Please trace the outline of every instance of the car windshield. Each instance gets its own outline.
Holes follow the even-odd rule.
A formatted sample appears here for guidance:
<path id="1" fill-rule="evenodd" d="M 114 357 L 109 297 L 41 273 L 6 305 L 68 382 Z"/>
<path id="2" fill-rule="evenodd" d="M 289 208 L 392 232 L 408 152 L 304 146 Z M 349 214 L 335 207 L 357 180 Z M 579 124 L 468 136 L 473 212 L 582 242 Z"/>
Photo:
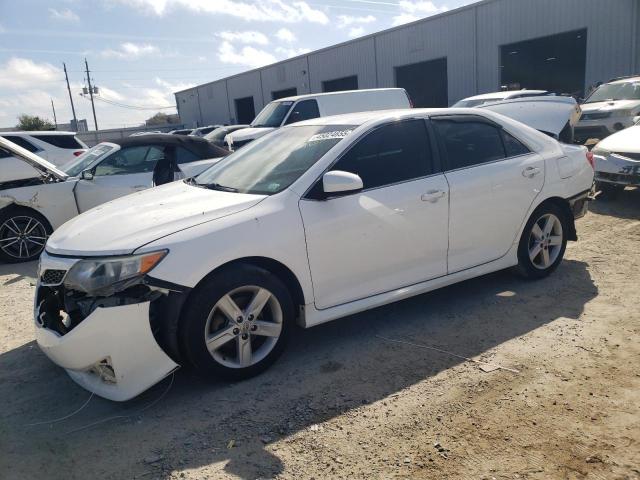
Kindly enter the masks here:
<path id="1" fill-rule="evenodd" d="M 630 82 L 610 84 L 604 84 L 599 87 L 586 99 L 584 103 L 591 103 L 618 100 L 640 100 L 640 82 Z"/>
<path id="2" fill-rule="evenodd" d="M 293 101 L 284 101 L 280 102 L 272 102 L 265 106 L 262 110 L 256 117 L 251 124 L 251 127 L 273 127 L 271 128 L 279 127 L 293 104 Z"/>
<path id="3" fill-rule="evenodd" d="M 81 172 L 90 168 L 107 154 L 116 148 L 114 145 L 98 144 L 73 160 L 67 163 L 61 167 L 61 170 L 71 177 L 75 177 L 80 176 Z"/>
<path id="4" fill-rule="evenodd" d="M 293 126 L 277 130 L 253 142 L 227 157 L 194 179 L 197 185 L 232 192 L 271 195 L 286 189 L 342 139 L 356 127 L 344 125 L 324 125 L 322 126 Z"/>

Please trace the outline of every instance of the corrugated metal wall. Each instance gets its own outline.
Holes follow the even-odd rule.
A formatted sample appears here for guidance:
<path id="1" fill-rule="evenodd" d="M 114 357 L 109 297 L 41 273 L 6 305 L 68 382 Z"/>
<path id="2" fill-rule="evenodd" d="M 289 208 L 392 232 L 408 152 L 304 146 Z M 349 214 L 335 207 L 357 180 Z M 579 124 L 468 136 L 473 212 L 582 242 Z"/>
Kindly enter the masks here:
<path id="1" fill-rule="evenodd" d="M 447 62 L 449 104 L 469 95 L 497 90 L 500 85 L 500 46 L 521 41 L 583 28 L 588 28 L 585 86 L 617 76 L 635 73 L 640 69 L 640 0 L 487 0 L 451 12 L 318 51 L 286 61 L 176 93 L 176 101 L 184 124 L 232 123 L 236 117 L 234 99 L 253 96 L 256 114 L 270 98 L 273 91 L 296 87 L 299 94 L 322 91 L 322 81 L 357 75 L 359 88 L 395 87 L 394 67 L 445 57 Z"/>

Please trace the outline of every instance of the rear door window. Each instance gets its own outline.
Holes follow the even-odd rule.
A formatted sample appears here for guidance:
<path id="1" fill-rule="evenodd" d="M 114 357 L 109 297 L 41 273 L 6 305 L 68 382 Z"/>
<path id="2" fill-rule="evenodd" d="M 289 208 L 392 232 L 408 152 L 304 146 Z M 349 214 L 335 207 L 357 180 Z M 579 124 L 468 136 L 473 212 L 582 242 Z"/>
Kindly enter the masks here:
<path id="1" fill-rule="evenodd" d="M 59 148 L 68 149 L 84 149 L 84 148 L 73 135 L 34 135 L 34 138 Z"/>
<path id="2" fill-rule="evenodd" d="M 176 158 L 177 164 L 182 164 L 189 163 L 201 160 L 199 156 L 192 152 L 182 147 L 176 147 Z"/>
<path id="3" fill-rule="evenodd" d="M 506 158 L 506 153 L 502 138 L 501 129 L 482 119 L 475 119 L 471 116 L 467 117 L 432 117 L 433 124 L 446 157 L 448 170 L 452 170 L 469 167 Z"/>
<path id="4" fill-rule="evenodd" d="M 306 100 L 300 101 L 295 104 L 285 123 L 285 124 L 289 124 L 319 117 L 320 115 L 318 106 L 317 101 L 312 99 L 313 100 Z"/>
<path id="5" fill-rule="evenodd" d="M 39 151 L 40 149 L 28 141 L 24 138 L 20 136 L 10 135 L 3 135 L 3 138 L 12 142 L 19 146 L 24 148 L 29 151 L 33 153 Z"/>
<path id="6" fill-rule="evenodd" d="M 507 157 L 512 157 L 521 155 L 525 155 L 532 152 L 528 148 L 517 139 L 510 134 L 503 130 L 502 131 L 502 136 L 504 144 Z"/>

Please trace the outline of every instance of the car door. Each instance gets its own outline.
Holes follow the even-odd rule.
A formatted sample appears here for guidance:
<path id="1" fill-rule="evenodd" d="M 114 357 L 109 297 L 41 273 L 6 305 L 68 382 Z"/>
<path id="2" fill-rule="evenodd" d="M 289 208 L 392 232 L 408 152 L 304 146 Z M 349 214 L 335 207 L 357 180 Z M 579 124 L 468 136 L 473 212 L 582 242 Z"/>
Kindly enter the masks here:
<path id="1" fill-rule="evenodd" d="M 157 162 L 165 157 L 163 148 L 158 146 L 133 146 L 123 148 L 106 157 L 92 169 L 93 179 L 81 178 L 76 185 L 75 193 L 80 213 L 113 199 L 151 187 L 153 183 L 153 171 Z"/>
<path id="2" fill-rule="evenodd" d="M 448 273 L 452 273 L 495 260 L 505 255 L 511 247 L 532 203 L 541 190 L 544 182 L 544 160 L 502 127 L 481 116 L 469 115 L 446 115 L 432 118 L 444 164 L 450 192 Z"/>
<path id="3" fill-rule="evenodd" d="M 446 179 L 435 165 L 424 119 L 412 119 L 378 127 L 360 140 L 329 169 L 354 173 L 363 179 L 363 190 L 325 198 L 322 189 L 322 177 L 299 203 L 304 226 L 316 308 L 323 309 L 403 287 L 446 274 L 448 206 L 448 189 Z"/>

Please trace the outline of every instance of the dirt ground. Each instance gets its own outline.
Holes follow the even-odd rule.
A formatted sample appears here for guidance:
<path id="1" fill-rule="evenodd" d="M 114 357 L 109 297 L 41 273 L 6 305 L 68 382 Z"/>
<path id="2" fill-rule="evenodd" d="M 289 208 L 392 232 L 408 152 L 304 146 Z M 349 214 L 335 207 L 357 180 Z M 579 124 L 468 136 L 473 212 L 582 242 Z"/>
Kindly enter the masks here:
<path id="1" fill-rule="evenodd" d="M 489 479 L 640 479 L 640 190 L 625 192 L 618 200 L 594 202 L 591 212 L 577 223 L 580 241 L 569 245 L 565 260 L 556 273 L 544 281 L 526 282 L 508 272 L 500 272 L 305 331 L 296 331 L 284 356 L 266 374 L 238 384 L 206 383 L 181 370 L 134 401 L 118 404 L 95 397 L 78 413 L 57 423 L 40 423 L 66 416 L 81 407 L 90 396 L 43 356 L 34 342 L 31 314 L 35 264 L 0 266 L 0 479 L 142 478 L 146 479 L 261 478 L 304 479 L 350 478 Z M 431 347 L 509 368 L 490 371 L 452 355 L 389 339 Z"/>

